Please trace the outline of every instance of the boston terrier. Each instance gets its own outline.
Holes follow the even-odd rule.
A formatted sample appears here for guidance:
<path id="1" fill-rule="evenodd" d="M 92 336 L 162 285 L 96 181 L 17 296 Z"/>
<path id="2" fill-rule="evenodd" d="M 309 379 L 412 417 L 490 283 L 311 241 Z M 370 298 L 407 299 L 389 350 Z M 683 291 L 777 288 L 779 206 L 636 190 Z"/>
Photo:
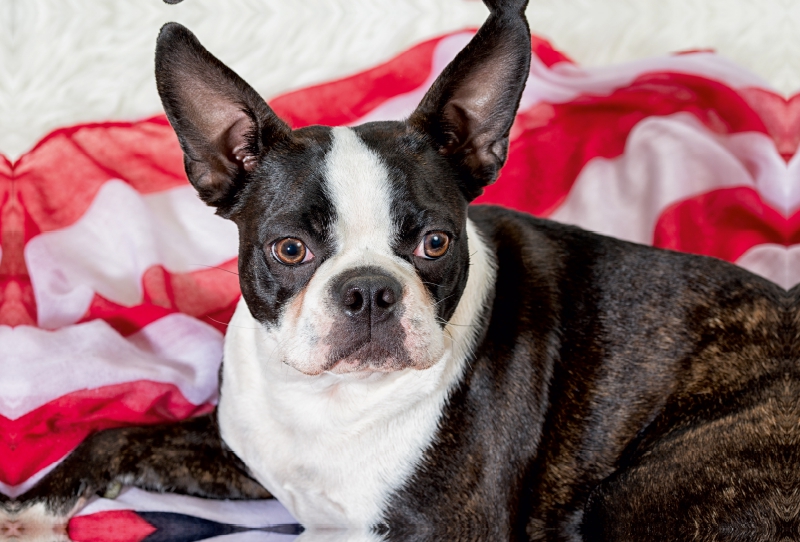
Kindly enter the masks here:
<path id="1" fill-rule="evenodd" d="M 202 199 L 240 229 L 239 271 L 242 299 L 226 333 L 219 406 L 214 414 L 172 425 L 115 429 L 90 437 L 29 493 L 4 507 L 17 518 L 67 518 L 89 495 L 117 493 L 121 483 L 212 498 L 278 498 L 311 533 L 327 528 L 345 528 L 360 540 L 515 541 L 796 540 L 800 534 L 800 288 L 790 292 L 723 261 L 631 244 L 499 207 L 468 205 L 497 177 L 508 153 L 510 130 L 529 71 L 530 33 L 523 13 L 528 0 L 484 0 L 492 12 L 482 28 L 438 78 L 409 119 L 336 128 L 315 126 L 292 130 L 245 81 L 205 50 L 190 31 L 174 22 L 161 29 L 155 54 L 158 91 L 184 152 L 186 173 Z"/>

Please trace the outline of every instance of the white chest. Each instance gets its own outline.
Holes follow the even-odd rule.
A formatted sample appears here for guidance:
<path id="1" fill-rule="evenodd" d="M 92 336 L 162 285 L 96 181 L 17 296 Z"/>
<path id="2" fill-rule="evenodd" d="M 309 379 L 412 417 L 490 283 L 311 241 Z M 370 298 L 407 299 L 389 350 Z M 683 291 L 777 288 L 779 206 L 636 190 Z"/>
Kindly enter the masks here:
<path id="1" fill-rule="evenodd" d="M 434 368 L 424 371 L 409 370 L 359 379 L 334 375 L 306 376 L 280 363 L 272 363 L 269 354 L 276 345 L 252 317 L 244 303 L 239 303 L 226 344 L 219 418 L 223 439 L 250 469 L 254 476 L 305 525 L 319 527 L 369 526 L 379 521 L 388 497 L 411 475 L 433 437 L 450 387 L 461 372 L 461 364 L 449 359 L 449 353 Z"/>

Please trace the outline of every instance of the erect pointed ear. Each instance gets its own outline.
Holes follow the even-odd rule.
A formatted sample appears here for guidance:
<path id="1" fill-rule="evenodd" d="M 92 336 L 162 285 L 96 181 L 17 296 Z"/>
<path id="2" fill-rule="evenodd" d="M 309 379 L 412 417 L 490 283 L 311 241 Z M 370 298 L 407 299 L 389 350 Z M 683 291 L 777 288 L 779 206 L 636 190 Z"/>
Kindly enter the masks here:
<path id="1" fill-rule="evenodd" d="M 158 37 L 156 51 L 156 78 L 158 90 L 167 116 L 177 135 L 184 154 L 186 173 L 202 199 L 210 205 L 219 207 L 231 203 L 247 172 L 255 168 L 262 153 L 281 139 L 289 136 L 291 130 L 247 83 L 205 49 L 188 29 L 177 23 L 168 23 L 162 28 Z"/>
<path id="2" fill-rule="evenodd" d="M 530 32 L 523 12 L 528 0 L 483 0 L 492 13 L 470 42 L 442 72 L 409 120 L 410 125 L 432 137 L 442 154 L 449 157 L 460 170 L 465 195 L 470 201 L 482 193 L 484 187 L 494 182 L 507 157 L 509 134 L 529 72 L 531 51 Z"/>

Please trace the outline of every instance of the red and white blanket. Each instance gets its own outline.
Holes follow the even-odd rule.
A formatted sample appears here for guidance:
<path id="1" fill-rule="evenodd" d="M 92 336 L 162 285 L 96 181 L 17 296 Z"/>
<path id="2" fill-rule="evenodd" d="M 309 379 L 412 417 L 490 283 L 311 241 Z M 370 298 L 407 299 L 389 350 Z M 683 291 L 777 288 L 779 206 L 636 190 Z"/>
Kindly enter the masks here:
<path id="1" fill-rule="evenodd" d="M 15 496 L 31 486 L 93 431 L 116 426 L 173 421 L 210 411 L 215 403 L 223 334 L 238 298 L 236 229 L 201 203 L 186 180 L 176 138 L 163 114 L 133 122 L 100 121 L 55 129 L 16 159 L 0 157 L 0 492 Z M 540 38 L 533 38 L 533 65 L 512 136 L 510 156 L 500 178 L 476 203 L 501 204 L 624 239 L 729 260 L 789 288 L 800 281 L 800 123 L 799 96 L 787 101 L 752 73 L 711 52 L 694 52 L 599 68 L 582 68 Z M 384 63 L 347 78 L 295 91 L 269 101 L 273 108 L 294 127 L 316 124 L 337 125 L 407 117 L 441 69 L 469 40 L 473 32 L 464 30 L 423 42 Z M 129 490 L 116 501 L 97 500 L 71 522 L 71 537 L 78 541 L 183 539 L 174 534 L 192 532 L 191 541 L 231 532 L 229 524 L 258 527 L 295 522 L 278 503 L 217 503 Z"/>

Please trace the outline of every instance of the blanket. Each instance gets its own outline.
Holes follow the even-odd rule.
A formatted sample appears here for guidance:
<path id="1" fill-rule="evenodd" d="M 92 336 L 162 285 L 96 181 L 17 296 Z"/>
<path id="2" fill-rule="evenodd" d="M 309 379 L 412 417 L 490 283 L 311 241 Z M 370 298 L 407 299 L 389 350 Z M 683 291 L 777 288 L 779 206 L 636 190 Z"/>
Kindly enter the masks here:
<path id="1" fill-rule="evenodd" d="M 224 332 L 238 298 L 236 228 L 199 202 L 185 176 L 177 140 L 163 114 L 130 121 L 98 121 L 54 129 L 23 154 L 0 159 L 0 491 L 14 497 L 32 486 L 93 431 L 125 425 L 163 423 L 209 412 L 214 408 Z M 502 205 L 631 241 L 729 260 L 788 288 L 800 281 L 800 125 L 796 99 L 786 100 L 758 76 L 710 51 L 697 51 L 603 67 L 583 68 L 540 37 L 533 37 L 531 71 L 511 138 L 510 157 L 499 179 L 474 203 Z M 200 540 L 228 534 L 290 540 L 300 529 L 279 502 L 219 503 L 185 497 L 153 495 L 129 488 L 116 500 L 96 499 L 69 524 L 72 540 Z M 275 111 L 295 128 L 312 124 L 343 125 L 407 117 L 438 74 L 475 32 L 466 29 L 421 42 L 389 60 L 345 78 L 302 88 L 269 100 Z"/>

